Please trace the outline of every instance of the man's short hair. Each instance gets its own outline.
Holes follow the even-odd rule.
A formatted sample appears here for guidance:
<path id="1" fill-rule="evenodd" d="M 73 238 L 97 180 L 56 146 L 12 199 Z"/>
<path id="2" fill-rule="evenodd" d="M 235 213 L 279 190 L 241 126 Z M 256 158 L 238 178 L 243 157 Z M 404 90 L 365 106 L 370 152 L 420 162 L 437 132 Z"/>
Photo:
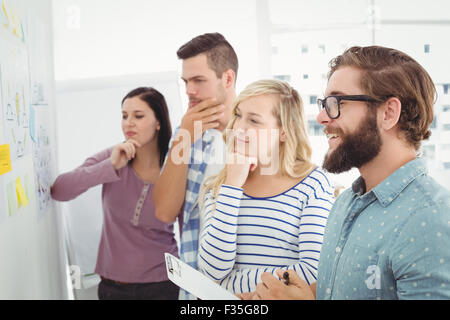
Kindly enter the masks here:
<path id="1" fill-rule="evenodd" d="M 330 70 L 328 78 L 338 69 L 345 66 L 354 67 L 362 71 L 361 87 L 366 94 L 382 102 L 392 97 L 396 97 L 401 101 L 402 107 L 399 123 L 399 127 L 408 143 L 414 146 L 417 151 L 420 147 L 421 141 L 429 138 L 431 134 L 429 128 L 434 119 L 433 106 L 436 100 L 436 89 L 431 77 L 421 65 L 408 55 L 398 50 L 377 46 L 362 47 L 356 46 L 346 50 L 342 55 L 337 57 L 330 62 Z"/>
<path id="2" fill-rule="evenodd" d="M 222 77 L 223 73 L 230 69 L 233 70 L 237 78 L 238 68 L 238 58 L 233 48 L 227 40 L 219 33 L 208 33 L 201 35 L 194 38 L 182 46 L 177 52 L 178 58 L 184 60 L 202 54 L 206 54 L 209 67 L 215 72 L 218 78 Z"/>

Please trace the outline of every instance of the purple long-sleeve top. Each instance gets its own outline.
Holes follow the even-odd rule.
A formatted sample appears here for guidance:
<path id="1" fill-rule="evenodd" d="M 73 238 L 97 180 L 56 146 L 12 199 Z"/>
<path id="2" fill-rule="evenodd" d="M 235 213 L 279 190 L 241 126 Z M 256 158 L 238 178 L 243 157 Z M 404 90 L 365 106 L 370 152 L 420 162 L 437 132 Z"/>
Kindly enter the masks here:
<path id="1" fill-rule="evenodd" d="M 104 215 L 104 220 L 95 273 L 106 278 L 122 282 L 133 283 L 140 283 L 159 282 L 168 280 L 165 265 L 164 253 L 168 252 L 178 257 L 178 251 L 172 224 L 166 224 L 159 221 L 155 216 L 155 211 L 152 192 L 155 185 L 143 182 L 129 165 L 117 171 L 113 167 L 110 160 L 112 147 L 87 159 L 83 165 L 72 171 L 58 176 L 51 189 L 52 198 L 59 201 L 70 201 L 94 186 L 102 184 L 102 200 Z"/>

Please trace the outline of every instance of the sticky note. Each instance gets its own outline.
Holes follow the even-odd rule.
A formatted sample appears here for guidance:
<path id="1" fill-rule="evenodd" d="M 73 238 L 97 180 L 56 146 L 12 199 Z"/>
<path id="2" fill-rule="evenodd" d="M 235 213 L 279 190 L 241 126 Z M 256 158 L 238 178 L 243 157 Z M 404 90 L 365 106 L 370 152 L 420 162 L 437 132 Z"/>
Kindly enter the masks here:
<path id="1" fill-rule="evenodd" d="M 0 175 L 2 175 L 12 170 L 11 160 L 10 151 L 10 147 L 7 143 L 7 145 L 1 145 L 0 148 Z"/>
<path id="2" fill-rule="evenodd" d="M 6 189 L 8 205 L 8 213 L 10 217 L 14 215 L 17 211 L 18 207 L 16 192 L 14 186 L 14 182 L 12 181 L 7 184 Z"/>
<path id="3" fill-rule="evenodd" d="M 9 19 L 6 7 L 6 3 L 4 1 L 0 9 L 0 22 L 7 28 L 9 28 Z"/>
<path id="4" fill-rule="evenodd" d="M 22 184 L 20 177 L 19 176 L 16 180 L 16 189 L 18 204 L 19 207 L 24 206 L 22 207 L 26 207 L 28 204 L 28 199 Z"/>

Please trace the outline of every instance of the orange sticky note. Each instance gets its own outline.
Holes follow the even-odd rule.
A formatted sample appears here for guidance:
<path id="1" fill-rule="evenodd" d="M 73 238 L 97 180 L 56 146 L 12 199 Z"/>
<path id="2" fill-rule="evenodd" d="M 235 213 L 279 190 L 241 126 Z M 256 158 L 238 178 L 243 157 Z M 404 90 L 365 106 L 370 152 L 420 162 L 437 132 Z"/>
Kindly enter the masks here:
<path id="1" fill-rule="evenodd" d="M 28 204 L 28 199 L 22 184 L 20 177 L 19 176 L 16 180 L 16 190 L 18 202 L 18 206 L 20 207 L 21 206 L 26 207 Z"/>
<path id="2" fill-rule="evenodd" d="M 12 170 L 11 160 L 10 153 L 10 147 L 7 143 L 7 145 L 1 145 L 0 148 L 0 175 L 2 175 Z"/>

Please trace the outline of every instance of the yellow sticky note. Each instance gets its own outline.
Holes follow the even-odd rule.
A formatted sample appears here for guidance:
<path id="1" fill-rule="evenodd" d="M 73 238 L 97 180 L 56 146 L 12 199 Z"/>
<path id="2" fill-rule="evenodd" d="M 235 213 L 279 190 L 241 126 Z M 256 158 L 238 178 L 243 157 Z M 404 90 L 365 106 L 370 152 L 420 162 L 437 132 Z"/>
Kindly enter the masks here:
<path id="1" fill-rule="evenodd" d="M 28 199 L 22 184 L 20 177 L 19 176 L 16 180 L 16 191 L 18 200 L 18 204 L 19 208 L 21 206 L 26 207 L 28 204 Z"/>
<path id="2" fill-rule="evenodd" d="M 7 143 L 7 145 L 1 145 L 0 148 L 0 175 L 2 175 L 12 170 L 10 152 L 10 147 Z"/>
<path id="3" fill-rule="evenodd" d="M 18 208 L 20 208 L 22 206 L 21 199 L 20 195 L 17 189 L 17 185 L 16 187 L 16 191 L 17 203 Z"/>
<path id="4" fill-rule="evenodd" d="M 0 17 L 3 25 L 8 29 L 9 29 L 9 20 L 8 11 L 6 7 L 6 2 L 3 2 L 1 7 L 0 10 Z"/>

